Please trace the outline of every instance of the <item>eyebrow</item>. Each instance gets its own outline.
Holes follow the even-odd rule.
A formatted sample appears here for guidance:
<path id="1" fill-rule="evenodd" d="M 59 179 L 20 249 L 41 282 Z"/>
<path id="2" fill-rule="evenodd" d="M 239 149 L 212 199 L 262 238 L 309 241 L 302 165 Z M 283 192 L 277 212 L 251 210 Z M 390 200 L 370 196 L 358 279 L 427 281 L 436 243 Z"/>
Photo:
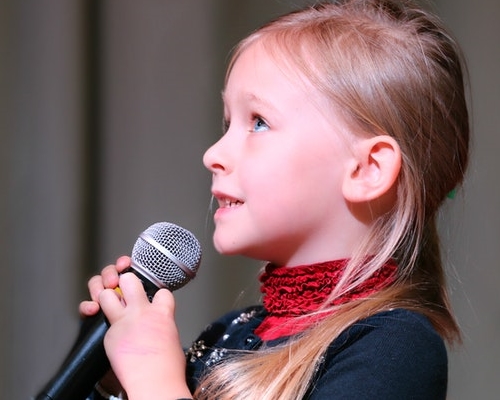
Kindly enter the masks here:
<path id="1" fill-rule="evenodd" d="M 263 98 L 258 96 L 253 93 L 249 92 L 245 92 L 242 97 L 246 100 L 247 100 L 258 105 L 260 105 L 273 110 L 278 111 L 276 107 L 271 103 Z M 221 94 L 221 96 L 224 103 L 226 98 L 224 89 L 223 91 L 222 89 Z"/>

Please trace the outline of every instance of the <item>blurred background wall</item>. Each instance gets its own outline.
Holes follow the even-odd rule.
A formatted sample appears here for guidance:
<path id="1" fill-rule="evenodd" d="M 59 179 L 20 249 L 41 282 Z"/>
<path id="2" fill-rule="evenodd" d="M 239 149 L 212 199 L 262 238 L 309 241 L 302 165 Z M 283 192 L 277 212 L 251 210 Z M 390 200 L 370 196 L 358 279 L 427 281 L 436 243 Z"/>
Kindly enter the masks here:
<path id="1" fill-rule="evenodd" d="M 210 179 L 201 162 L 202 153 L 220 134 L 220 93 L 227 53 L 237 40 L 269 18 L 307 2 L 296 0 L 145 0 L 0 0 L 0 254 L 2 258 L 0 281 L 0 399 L 26 399 L 35 394 L 58 367 L 78 331 L 78 302 L 87 297 L 86 280 L 121 254 L 129 254 L 138 234 L 155 221 L 172 221 L 192 231 L 204 245 L 204 260 L 198 279 L 177 293 L 180 331 L 187 345 L 204 325 L 228 308 L 256 301 L 258 264 L 237 258 L 220 258 L 211 248 Z M 500 367 L 500 301 L 497 289 L 500 283 L 500 183 L 498 179 L 500 142 L 500 48 L 500 5 L 494 0 L 438 0 L 434 6 L 460 40 L 470 67 L 474 143 L 473 160 L 464 192 L 448 204 L 442 215 L 441 227 L 454 305 L 464 332 L 464 345 L 452 351 L 450 359 L 450 399 L 496 399 L 500 390 L 498 375 Z"/>

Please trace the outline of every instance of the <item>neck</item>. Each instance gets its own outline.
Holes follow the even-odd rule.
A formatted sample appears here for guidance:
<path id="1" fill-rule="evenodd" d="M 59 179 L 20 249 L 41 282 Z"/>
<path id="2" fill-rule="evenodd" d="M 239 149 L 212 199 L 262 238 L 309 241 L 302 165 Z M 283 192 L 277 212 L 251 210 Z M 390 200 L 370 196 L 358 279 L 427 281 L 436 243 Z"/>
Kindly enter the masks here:
<path id="1" fill-rule="evenodd" d="M 269 314 L 256 332 L 265 340 L 299 332 L 306 329 L 312 323 L 334 312 L 335 307 L 353 300 L 361 299 L 370 295 L 391 284 L 395 278 L 397 267 L 395 263 L 391 260 L 373 273 L 371 277 L 360 283 L 350 290 L 335 296 L 337 284 L 344 276 L 349 259 L 342 259 L 309 265 L 298 266 L 293 268 L 281 267 L 269 264 L 260 278 L 264 307 Z M 297 320 L 300 316 L 301 323 L 297 325 Z M 327 312 L 317 313 L 322 310 Z"/>

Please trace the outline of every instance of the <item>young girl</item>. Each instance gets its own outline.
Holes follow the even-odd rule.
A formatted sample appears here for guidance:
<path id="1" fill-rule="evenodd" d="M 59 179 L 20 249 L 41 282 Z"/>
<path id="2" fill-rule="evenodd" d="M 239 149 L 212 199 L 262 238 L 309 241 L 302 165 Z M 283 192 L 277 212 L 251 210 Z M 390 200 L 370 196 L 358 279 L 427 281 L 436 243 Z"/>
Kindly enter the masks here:
<path id="1" fill-rule="evenodd" d="M 205 153 L 204 163 L 213 175 L 212 193 L 219 206 L 215 214 L 214 245 L 222 254 L 239 254 L 268 262 L 260 277 L 264 304 L 229 313 L 209 326 L 184 354 L 174 320 L 174 296 L 162 288 L 149 303 L 139 281 L 131 274 L 118 275 L 131 261 L 125 256 L 88 282 L 92 300 L 80 304 L 82 315 L 93 315 L 101 305 L 111 324 L 104 343 L 113 370 L 98 385 L 92 399 L 105 398 L 121 389 L 130 399 L 361 399 L 445 399 L 447 382 L 447 359 L 445 343 L 459 339 L 459 330 L 449 308 L 436 230 L 436 213 L 448 194 L 462 182 L 468 159 L 468 119 L 458 47 L 434 16 L 410 3 L 387 0 L 348 0 L 313 7 L 281 17 L 251 34 L 236 47 L 228 70 L 224 91 L 224 136 Z M 112 289 L 119 285 L 123 293 L 121 300 Z"/>

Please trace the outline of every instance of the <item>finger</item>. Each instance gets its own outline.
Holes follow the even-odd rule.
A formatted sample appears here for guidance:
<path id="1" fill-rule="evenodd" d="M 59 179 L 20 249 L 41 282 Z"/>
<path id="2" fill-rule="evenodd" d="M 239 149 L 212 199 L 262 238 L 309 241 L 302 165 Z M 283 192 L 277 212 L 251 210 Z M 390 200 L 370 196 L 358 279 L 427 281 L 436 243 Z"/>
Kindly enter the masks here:
<path id="1" fill-rule="evenodd" d="M 114 288 L 118 286 L 119 282 L 119 273 L 116 266 L 117 265 L 111 264 L 103 268 L 101 272 L 102 282 L 104 287 L 107 288 Z"/>
<path id="2" fill-rule="evenodd" d="M 164 288 L 157 291 L 153 298 L 152 303 L 156 306 L 169 310 L 173 315 L 175 311 L 175 299 L 172 292 Z"/>
<path id="3" fill-rule="evenodd" d="M 145 291 L 142 283 L 138 277 L 132 273 L 126 273 L 121 275 L 120 276 L 119 285 L 123 298 L 125 302 L 128 306 L 141 306 L 149 302 L 147 295 Z"/>
<path id="4" fill-rule="evenodd" d="M 96 275 L 92 277 L 91 277 L 88 282 L 88 287 L 91 299 L 97 302 L 101 291 L 104 290 L 104 286 L 102 281 L 102 277 L 100 275 Z"/>
<path id="5" fill-rule="evenodd" d="M 130 267 L 131 263 L 131 258 L 127 256 L 122 256 L 117 259 L 116 264 L 111 264 L 107 266 L 101 271 L 101 275 L 103 280 L 104 287 L 109 288 L 114 288 L 118 286 L 119 280 L 119 274 L 129 267 Z"/>
<path id="6" fill-rule="evenodd" d="M 116 268 L 119 273 L 123 272 L 126 269 L 131 266 L 131 258 L 128 256 L 122 256 L 118 258 L 116 262 Z"/>
<path id="7" fill-rule="evenodd" d="M 114 323 L 122 314 L 124 307 L 120 297 L 114 290 L 110 289 L 105 289 L 100 293 L 99 298 L 99 302 L 102 310 L 108 319 L 110 323 Z"/>
<path id="8" fill-rule="evenodd" d="M 81 317 L 85 317 L 95 315 L 99 311 L 100 307 L 98 303 L 94 301 L 82 301 L 79 305 L 79 313 Z"/>

